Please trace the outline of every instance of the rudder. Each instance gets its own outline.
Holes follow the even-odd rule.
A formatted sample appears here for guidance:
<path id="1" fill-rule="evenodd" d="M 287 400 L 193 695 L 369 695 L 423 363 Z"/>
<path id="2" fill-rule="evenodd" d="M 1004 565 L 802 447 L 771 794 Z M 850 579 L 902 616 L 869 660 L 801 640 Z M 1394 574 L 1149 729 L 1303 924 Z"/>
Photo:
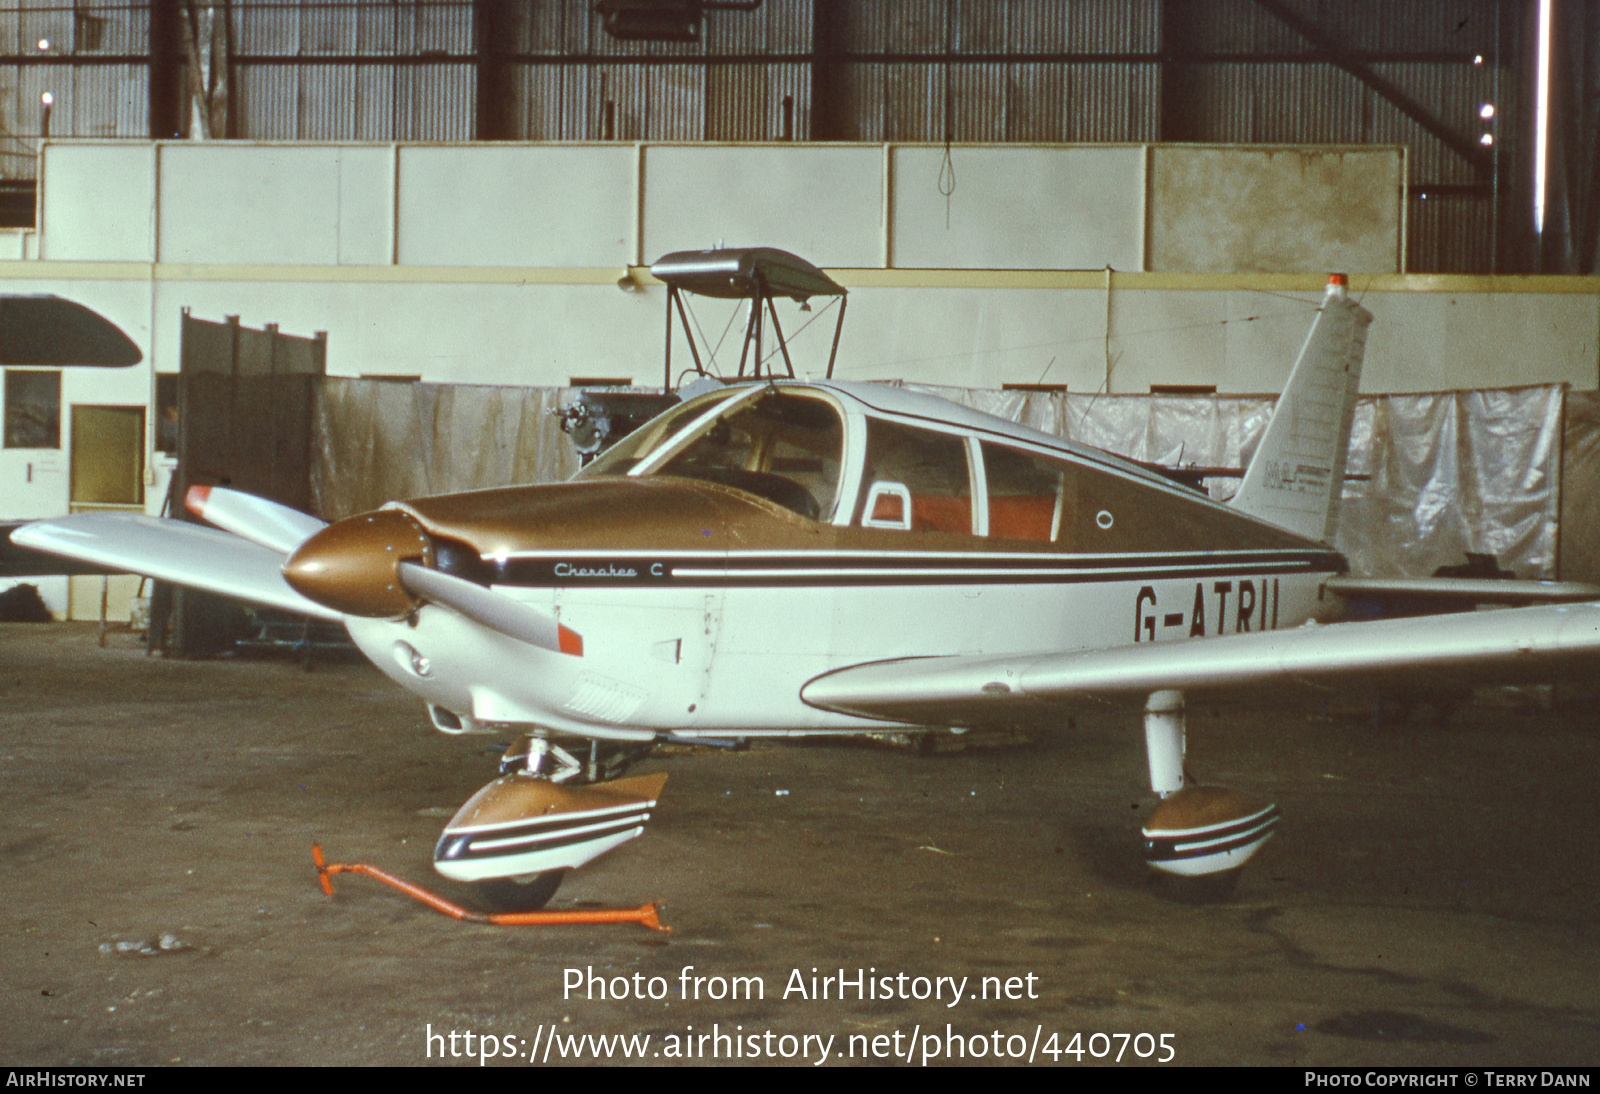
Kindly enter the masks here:
<path id="1" fill-rule="evenodd" d="M 1373 316 L 1348 296 L 1345 276 L 1332 275 L 1321 307 L 1231 506 L 1313 540 L 1331 542 L 1335 530 L 1348 452 L 1351 423 L 1358 391 L 1367 328 Z"/>

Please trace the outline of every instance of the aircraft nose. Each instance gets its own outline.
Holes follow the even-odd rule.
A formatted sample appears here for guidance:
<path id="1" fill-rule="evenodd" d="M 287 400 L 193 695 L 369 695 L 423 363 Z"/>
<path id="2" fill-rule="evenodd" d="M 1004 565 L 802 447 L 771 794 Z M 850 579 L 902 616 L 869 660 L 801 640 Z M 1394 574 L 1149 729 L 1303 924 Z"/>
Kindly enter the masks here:
<path id="1" fill-rule="evenodd" d="M 285 579 L 298 592 L 313 601 L 349 615 L 390 619 L 410 612 L 417 604 L 403 587 L 397 569 L 399 562 L 410 560 L 431 564 L 432 542 L 419 525 L 398 510 L 381 510 L 332 523 L 305 541 L 289 557 L 282 568 Z"/>

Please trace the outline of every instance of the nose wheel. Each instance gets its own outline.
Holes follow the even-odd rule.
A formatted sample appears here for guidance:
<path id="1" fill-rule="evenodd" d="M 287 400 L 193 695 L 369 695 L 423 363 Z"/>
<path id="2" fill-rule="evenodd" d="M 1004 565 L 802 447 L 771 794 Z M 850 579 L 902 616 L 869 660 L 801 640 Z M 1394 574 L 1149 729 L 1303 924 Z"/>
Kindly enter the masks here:
<path id="1" fill-rule="evenodd" d="M 540 910 L 552 899 L 568 871 L 559 869 L 521 877 L 500 878 L 476 882 L 473 887 L 478 899 L 493 911 L 514 913 Z"/>

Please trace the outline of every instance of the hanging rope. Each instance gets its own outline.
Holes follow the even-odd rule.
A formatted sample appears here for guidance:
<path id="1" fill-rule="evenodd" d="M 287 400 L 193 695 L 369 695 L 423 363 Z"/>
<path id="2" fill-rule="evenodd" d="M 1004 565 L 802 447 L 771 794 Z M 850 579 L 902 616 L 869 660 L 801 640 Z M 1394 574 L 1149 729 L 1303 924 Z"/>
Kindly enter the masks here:
<path id="1" fill-rule="evenodd" d="M 953 48 L 953 22 L 954 0 L 946 0 L 944 83 L 944 149 L 937 184 L 938 190 L 946 199 L 946 231 L 950 229 L 951 215 L 951 199 L 956 187 L 956 175 L 951 154 L 951 147 L 953 139 L 953 96 L 951 56 Z"/>

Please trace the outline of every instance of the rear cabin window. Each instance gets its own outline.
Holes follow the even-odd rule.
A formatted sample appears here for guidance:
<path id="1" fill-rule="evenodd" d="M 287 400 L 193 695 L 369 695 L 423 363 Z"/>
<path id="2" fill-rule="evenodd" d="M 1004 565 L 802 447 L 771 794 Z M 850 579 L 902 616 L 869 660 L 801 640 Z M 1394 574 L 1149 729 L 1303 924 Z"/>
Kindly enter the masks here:
<path id="1" fill-rule="evenodd" d="M 899 519 L 898 504 L 872 488 L 880 484 L 909 494 L 911 504 L 910 527 L 912 531 L 972 534 L 971 482 L 965 441 L 960 437 L 869 417 L 867 421 L 868 434 L 859 511 L 854 522 L 860 524 L 864 518 Z M 865 506 L 877 493 L 876 504 L 893 506 L 894 512 L 865 513 Z"/>
<path id="2" fill-rule="evenodd" d="M 992 538 L 1047 542 L 1053 542 L 1059 538 L 1066 502 L 1067 468 L 1061 461 L 984 441 L 981 446 L 987 490 L 988 516 L 988 535 Z"/>

